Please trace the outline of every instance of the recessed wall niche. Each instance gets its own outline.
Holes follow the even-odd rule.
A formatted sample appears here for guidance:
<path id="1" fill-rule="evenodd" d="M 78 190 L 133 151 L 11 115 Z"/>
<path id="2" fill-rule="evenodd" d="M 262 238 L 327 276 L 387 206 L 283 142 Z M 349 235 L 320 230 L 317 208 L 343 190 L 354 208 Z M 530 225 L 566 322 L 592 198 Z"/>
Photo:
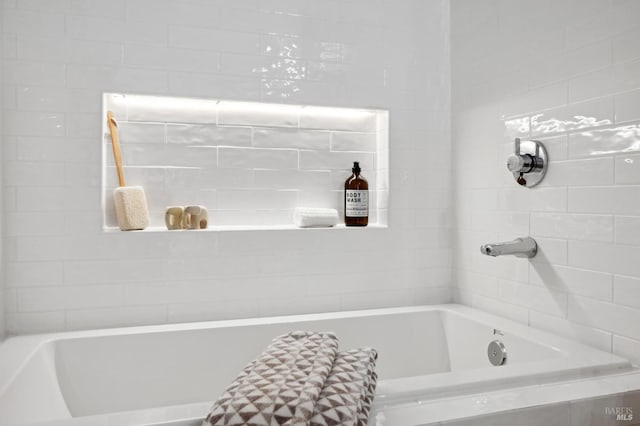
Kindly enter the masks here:
<path id="1" fill-rule="evenodd" d="M 164 214 L 166 207 L 174 205 L 203 205 L 209 209 L 209 229 L 227 229 L 287 227 L 292 226 L 295 207 L 331 207 L 343 214 L 343 188 L 354 161 L 360 161 L 363 176 L 370 182 L 370 226 L 387 226 L 388 190 L 388 111 L 372 109 L 358 109 L 201 99 L 150 96 L 108 93 L 103 98 L 103 119 L 108 111 L 113 111 L 118 125 L 126 185 L 144 186 L 149 209 L 151 230 L 164 229 Z M 103 204 L 105 230 L 117 229 L 112 193 L 118 182 L 105 117 L 103 129 Z"/>

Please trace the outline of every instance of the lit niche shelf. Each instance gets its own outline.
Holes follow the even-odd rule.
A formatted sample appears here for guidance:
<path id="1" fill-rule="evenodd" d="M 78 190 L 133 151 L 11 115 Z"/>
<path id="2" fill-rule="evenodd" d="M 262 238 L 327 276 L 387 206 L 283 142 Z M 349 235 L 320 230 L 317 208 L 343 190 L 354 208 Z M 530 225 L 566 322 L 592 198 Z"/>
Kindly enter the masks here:
<path id="1" fill-rule="evenodd" d="M 201 205 L 207 207 L 209 214 L 209 231 L 264 230 L 282 230 L 301 229 L 293 225 L 293 210 L 297 207 L 327 207 L 336 209 L 343 218 L 343 183 L 350 175 L 353 162 L 360 161 L 363 175 L 369 182 L 369 228 L 383 228 L 387 227 L 388 189 L 389 116 L 386 110 L 231 101 L 107 93 L 103 98 L 103 117 L 112 110 L 118 125 L 126 186 L 140 185 L 145 189 L 150 217 L 150 226 L 144 232 L 169 232 L 164 225 L 165 209 L 170 206 Z M 105 231 L 118 231 L 113 202 L 113 190 L 118 185 L 108 129 L 103 118 L 102 183 L 103 227 Z M 360 229 L 340 225 L 331 229 Z"/>

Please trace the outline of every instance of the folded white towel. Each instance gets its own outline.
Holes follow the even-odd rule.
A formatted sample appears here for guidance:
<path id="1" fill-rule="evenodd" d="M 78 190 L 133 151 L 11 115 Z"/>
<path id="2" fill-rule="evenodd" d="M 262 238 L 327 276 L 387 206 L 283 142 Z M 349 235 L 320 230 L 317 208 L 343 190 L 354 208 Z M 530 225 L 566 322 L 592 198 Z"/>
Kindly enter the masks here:
<path id="1" fill-rule="evenodd" d="M 329 208 L 313 208 L 299 207 L 294 210 L 294 224 L 299 227 L 334 227 L 338 222 L 338 214 L 337 210 Z"/>

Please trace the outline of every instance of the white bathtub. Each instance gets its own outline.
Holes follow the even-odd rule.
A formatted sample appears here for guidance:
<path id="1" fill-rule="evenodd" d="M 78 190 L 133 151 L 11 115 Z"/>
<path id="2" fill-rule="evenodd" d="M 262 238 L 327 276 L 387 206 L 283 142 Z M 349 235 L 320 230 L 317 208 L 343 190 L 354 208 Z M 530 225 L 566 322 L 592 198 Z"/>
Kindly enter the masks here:
<path id="1" fill-rule="evenodd" d="M 379 376 L 375 408 L 438 397 L 460 395 L 508 387 L 595 375 L 630 368 L 630 364 L 622 358 L 460 305 L 438 305 L 322 314 L 142 327 L 15 337 L 0 345 L 0 425 L 28 424 L 67 425 L 198 425 L 210 405 L 247 362 L 257 355 L 274 336 L 297 329 L 335 331 L 339 337 L 341 349 L 363 346 L 375 347 L 379 354 L 377 369 Z M 487 345 L 494 339 L 502 340 L 508 352 L 507 364 L 497 367 L 491 366 L 487 356 Z"/>

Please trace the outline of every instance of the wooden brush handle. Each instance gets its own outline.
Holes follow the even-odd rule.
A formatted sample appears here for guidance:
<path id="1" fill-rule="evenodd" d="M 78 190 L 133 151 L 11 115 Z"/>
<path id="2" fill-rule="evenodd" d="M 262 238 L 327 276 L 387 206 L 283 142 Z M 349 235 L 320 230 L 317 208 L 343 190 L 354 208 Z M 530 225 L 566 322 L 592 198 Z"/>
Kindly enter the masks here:
<path id="1" fill-rule="evenodd" d="M 123 173 L 121 155 L 118 136 L 117 128 L 117 124 L 114 118 L 113 112 L 109 111 L 107 113 L 107 122 L 110 132 L 112 143 L 113 152 L 118 179 L 120 188 L 125 186 L 124 176 Z"/>

